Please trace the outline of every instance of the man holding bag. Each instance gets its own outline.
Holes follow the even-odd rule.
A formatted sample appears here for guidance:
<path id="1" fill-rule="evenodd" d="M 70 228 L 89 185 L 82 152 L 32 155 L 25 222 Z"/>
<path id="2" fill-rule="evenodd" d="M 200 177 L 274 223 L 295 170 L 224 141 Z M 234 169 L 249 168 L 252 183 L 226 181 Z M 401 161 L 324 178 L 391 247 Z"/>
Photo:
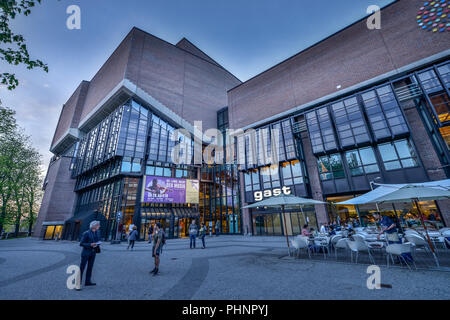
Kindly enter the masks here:
<path id="1" fill-rule="evenodd" d="M 81 285 L 84 270 L 87 263 L 85 286 L 92 286 L 97 285 L 91 281 L 91 277 L 96 255 L 98 253 L 100 253 L 100 237 L 98 231 L 100 227 L 100 221 L 92 221 L 88 230 L 84 232 L 81 238 L 80 244 L 83 248 L 81 255 L 80 272 L 80 283 Z M 77 288 L 77 290 L 81 290 L 81 288 Z"/>

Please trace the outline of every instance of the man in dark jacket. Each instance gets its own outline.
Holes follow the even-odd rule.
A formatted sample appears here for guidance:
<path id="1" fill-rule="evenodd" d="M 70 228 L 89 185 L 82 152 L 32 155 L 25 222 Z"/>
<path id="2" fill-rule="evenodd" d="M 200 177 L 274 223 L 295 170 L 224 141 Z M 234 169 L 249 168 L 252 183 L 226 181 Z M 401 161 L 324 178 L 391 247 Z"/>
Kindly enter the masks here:
<path id="1" fill-rule="evenodd" d="M 93 266 L 95 261 L 96 254 L 100 248 L 100 237 L 98 231 L 100 227 L 100 221 L 92 221 L 90 224 L 90 229 L 84 232 L 81 238 L 80 244 L 83 248 L 81 255 L 80 274 L 80 284 L 82 279 L 84 270 L 87 263 L 85 286 L 92 286 L 97 284 L 91 282 L 91 278 Z"/>

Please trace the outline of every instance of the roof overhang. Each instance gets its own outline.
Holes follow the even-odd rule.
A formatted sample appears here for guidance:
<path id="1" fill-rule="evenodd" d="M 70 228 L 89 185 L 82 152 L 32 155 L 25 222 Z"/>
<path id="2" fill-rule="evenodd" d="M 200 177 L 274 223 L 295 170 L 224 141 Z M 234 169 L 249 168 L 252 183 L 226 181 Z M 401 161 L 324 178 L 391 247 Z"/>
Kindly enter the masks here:
<path id="1" fill-rule="evenodd" d="M 132 97 L 149 108 L 150 111 L 163 118 L 176 128 L 181 128 L 185 129 L 190 133 L 200 138 L 202 137 L 201 132 L 194 127 L 194 125 L 185 120 L 169 108 L 132 82 L 128 79 L 124 79 L 79 123 L 79 130 L 82 132 L 88 132 L 101 122 L 106 117 L 113 112 L 116 108 L 125 103 Z"/>
<path id="2" fill-rule="evenodd" d="M 78 129 L 74 128 L 69 128 L 64 135 L 55 142 L 55 144 L 51 147 L 50 151 L 55 154 L 60 154 L 74 143 L 81 138 L 81 133 Z"/>

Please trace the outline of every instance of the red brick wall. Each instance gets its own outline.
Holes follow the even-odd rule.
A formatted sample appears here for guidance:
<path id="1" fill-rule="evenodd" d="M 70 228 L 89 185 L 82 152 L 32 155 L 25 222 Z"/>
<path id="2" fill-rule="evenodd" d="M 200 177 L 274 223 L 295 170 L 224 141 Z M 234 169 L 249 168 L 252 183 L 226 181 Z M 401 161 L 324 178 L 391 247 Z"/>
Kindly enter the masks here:
<path id="1" fill-rule="evenodd" d="M 72 217 L 76 196 L 74 189 L 76 180 L 70 178 L 71 173 L 69 170 L 71 159 L 64 157 L 50 164 L 47 175 L 48 183 L 43 198 L 34 230 L 33 235 L 35 237 L 42 237 L 42 223 L 46 221 L 64 221 Z"/>
<path id="2" fill-rule="evenodd" d="M 52 142 L 52 146 L 66 133 L 69 128 L 77 128 L 85 100 L 88 90 L 89 86 L 89 82 L 83 81 L 78 87 L 73 94 L 62 108 L 60 116 L 54 136 Z"/>
<path id="3" fill-rule="evenodd" d="M 140 30 L 134 29 L 132 33 L 133 38 L 130 57 L 125 77 L 184 119 L 192 123 L 196 120 L 202 120 L 204 128 L 217 127 L 216 112 L 227 105 L 227 91 L 241 82 L 222 68 L 214 64 L 185 51 Z"/>
<path id="4" fill-rule="evenodd" d="M 284 62 L 270 70 L 239 86 L 229 92 L 230 125 L 234 128 L 239 128 L 267 118 L 282 112 L 337 92 L 337 86 L 341 85 L 343 89 L 347 88 L 448 49 L 450 48 L 449 41 L 447 33 L 433 33 L 421 30 L 417 24 L 416 19 L 417 11 L 423 4 L 424 0 L 401 0 L 384 9 L 381 14 L 381 30 L 369 30 L 366 25 L 366 20 L 359 22 Z"/>

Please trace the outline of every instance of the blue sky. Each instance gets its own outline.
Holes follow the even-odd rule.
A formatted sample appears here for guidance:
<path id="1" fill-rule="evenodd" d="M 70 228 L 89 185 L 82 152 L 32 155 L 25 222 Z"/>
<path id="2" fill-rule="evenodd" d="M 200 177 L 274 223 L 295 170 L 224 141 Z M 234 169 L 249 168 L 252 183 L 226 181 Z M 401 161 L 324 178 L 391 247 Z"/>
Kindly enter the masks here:
<path id="1" fill-rule="evenodd" d="M 42 154 L 45 168 L 51 156 L 49 148 L 62 106 L 82 80 L 90 80 L 134 25 L 173 44 L 185 37 L 243 81 L 252 77 L 330 35 L 342 28 L 365 16 L 367 7 L 374 4 L 383 7 L 393 0 L 200 0 L 42 0 L 42 4 L 34 8 L 30 16 L 17 18 L 12 25 L 14 31 L 23 34 L 27 40 L 29 50 L 33 58 L 39 58 L 49 65 L 49 74 L 38 69 L 30 71 L 20 67 L 13 67 L 0 62 L 0 71 L 15 72 L 21 83 L 17 89 L 10 92 L 0 85 L 0 98 L 4 105 L 16 110 L 19 124 L 24 128 Z M 81 8 L 81 30 L 70 30 L 66 28 L 67 7 L 74 4 Z"/>

